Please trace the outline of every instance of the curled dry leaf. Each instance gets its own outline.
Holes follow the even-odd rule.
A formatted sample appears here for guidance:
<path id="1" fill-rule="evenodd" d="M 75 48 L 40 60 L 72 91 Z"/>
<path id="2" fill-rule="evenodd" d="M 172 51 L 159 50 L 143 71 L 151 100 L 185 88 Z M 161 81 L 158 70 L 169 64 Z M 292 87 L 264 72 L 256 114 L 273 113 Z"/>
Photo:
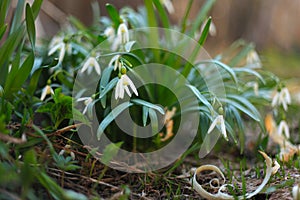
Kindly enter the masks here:
<path id="1" fill-rule="evenodd" d="M 224 184 L 220 186 L 217 193 L 213 194 L 204 189 L 198 182 L 197 179 L 197 175 L 204 171 L 210 170 L 215 172 L 222 177 L 222 178 L 225 183 L 225 177 L 221 170 L 217 167 L 213 165 L 204 165 L 198 168 L 197 168 L 191 181 L 191 183 L 194 189 L 203 197 L 209 200 L 231 200 L 235 199 L 235 197 L 224 192 L 223 192 L 226 187 L 230 185 Z M 261 151 L 259 151 L 265 159 L 267 168 L 266 170 L 266 174 L 264 179 L 260 186 L 258 186 L 256 190 L 254 192 L 250 193 L 246 193 L 246 195 L 244 196 L 238 196 L 238 199 L 244 199 L 244 198 L 248 199 L 258 194 L 264 187 L 268 182 L 271 176 L 277 172 L 280 166 L 279 165 L 276 161 L 273 163 L 271 158 L 265 153 Z"/>

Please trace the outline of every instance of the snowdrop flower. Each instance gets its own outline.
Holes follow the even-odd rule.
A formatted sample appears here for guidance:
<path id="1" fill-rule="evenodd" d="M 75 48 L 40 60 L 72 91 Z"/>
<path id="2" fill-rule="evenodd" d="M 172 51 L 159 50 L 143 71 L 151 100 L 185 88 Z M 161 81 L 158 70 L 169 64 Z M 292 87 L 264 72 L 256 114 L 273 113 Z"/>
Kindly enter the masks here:
<path id="1" fill-rule="evenodd" d="M 225 122 L 223 115 L 218 115 L 214 120 L 210 126 L 208 130 L 207 134 L 210 134 L 215 127 L 218 126 L 216 127 L 220 128 L 220 130 L 225 139 L 228 140 L 226 131 Z"/>
<path id="2" fill-rule="evenodd" d="M 216 26 L 215 25 L 211 19 L 211 21 L 209 29 L 209 34 L 212 36 L 216 36 L 217 32 Z M 202 25 L 200 31 L 201 29 L 201 33 L 202 33 L 206 24 L 208 20 L 206 20 Z M 199 32 L 196 37 L 199 38 L 197 37 L 201 37 L 200 36 Z"/>
<path id="3" fill-rule="evenodd" d="M 117 32 L 117 36 L 115 40 L 112 45 L 112 50 L 115 51 L 116 51 L 119 46 L 119 45 L 123 44 L 127 44 L 125 43 L 129 42 L 129 34 L 127 26 L 125 23 L 123 23 L 119 25 Z"/>
<path id="4" fill-rule="evenodd" d="M 300 191 L 299 184 L 298 184 L 294 186 L 292 190 L 293 200 L 299 200 L 300 198 Z"/>
<path id="5" fill-rule="evenodd" d="M 50 94 L 54 94 L 54 92 L 50 85 L 47 85 L 43 88 L 42 93 L 40 99 L 42 102 L 44 100 L 46 96 Z"/>
<path id="6" fill-rule="evenodd" d="M 279 135 L 284 135 L 285 135 L 285 136 L 288 140 L 290 137 L 289 128 L 285 120 L 282 120 L 279 125 L 278 127 L 278 131 L 277 131 Z M 283 133 L 284 131 L 284 134 Z"/>
<path id="7" fill-rule="evenodd" d="M 71 147 L 70 145 L 65 145 L 64 149 L 63 149 L 59 152 L 59 156 L 61 156 L 65 154 L 65 153 L 70 154 L 70 155 L 73 161 L 74 159 L 75 161 L 75 155 L 73 151 L 72 153 L 71 149 L 70 151 Z"/>
<path id="8" fill-rule="evenodd" d="M 115 99 L 117 100 L 119 98 L 123 99 L 124 97 L 124 90 L 131 98 L 131 92 L 130 94 L 129 87 L 130 87 L 132 91 L 133 91 L 136 96 L 138 96 L 138 94 L 137 90 L 135 86 L 128 76 L 126 74 L 122 74 L 117 83 L 115 93 Z"/>
<path id="9" fill-rule="evenodd" d="M 115 34 L 115 32 L 114 28 L 110 26 L 111 27 L 109 27 L 104 30 L 104 34 L 108 39 L 109 42 L 112 42 L 114 38 Z"/>
<path id="10" fill-rule="evenodd" d="M 287 88 L 286 87 L 284 88 L 279 91 L 277 91 L 273 98 L 272 103 L 271 102 L 272 107 L 278 106 L 282 105 L 285 111 L 289 110 L 288 109 L 288 105 L 292 104 L 291 103 L 291 97 L 289 92 Z"/>
<path id="11" fill-rule="evenodd" d="M 65 43 L 63 38 L 61 37 L 54 37 L 50 43 L 49 45 L 49 49 L 48 56 L 52 55 L 53 54 L 58 51 L 59 51 L 59 62 L 60 64 L 63 60 L 66 52 L 67 50 L 68 54 L 71 54 L 71 49 L 72 51 L 71 44 L 69 44 Z"/>
<path id="12" fill-rule="evenodd" d="M 262 64 L 258 54 L 255 50 L 251 50 L 247 55 L 246 60 L 247 65 L 250 66 L 252 67 L 250 68 L 261 68 L 262 66 Z"/>
<path id="13" fill-rule="evenodd" d="M 128 42 L 129 42 L 129 34 L 127 26 L 125 23 L 123 23 L 119 25 L 117 32 L 118 37 L 121 43 L 124 44 Z"/>
<path id="14" fill-rule="evenodd" d="M 87 111 L 88 106 L 93 102 L 93 98 L 91 97 L 84 97 L 80 98 L 76 101 L 78 102 L 83 101 L 83 102 L 85 106 L 84 111 L 83 109 L 83 113 L 84 115 Z"/>
<path id="15" fill-rule="evenodd" d="M 112 66 L 114 62 L 114 71 L 118 69 L 120 70 L 118 71 L 120 71 L 122 67 L 122 63 L 120 61 L 121 55 L 115 55 L 110 61 L 108 65 L 108 66 Z"/>
<path id="16" fill-rule="evenodd" d="M 82 73 L 87 70 L 88 74 L 91 74 L 93 68 L 94 68 L 99 76 L 100 76 L 101 72 L 101 70 L 100 66 L 95 57 L 89 57 L 84 64 L 81 70 Z"/>
<path id="17" fill-rule="evenodd" d="M 174 13 L 175 10 L 173 5 L 171 1 L 172 0 L 160 0 L 161 4 L 163 4 L 167 10 L 170 14 Z"/>

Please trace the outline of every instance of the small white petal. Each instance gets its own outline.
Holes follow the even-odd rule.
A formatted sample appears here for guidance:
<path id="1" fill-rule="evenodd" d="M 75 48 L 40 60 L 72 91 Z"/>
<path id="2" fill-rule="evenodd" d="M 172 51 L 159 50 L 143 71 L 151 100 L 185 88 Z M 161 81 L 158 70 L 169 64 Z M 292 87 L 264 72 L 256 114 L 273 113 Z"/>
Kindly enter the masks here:
<path id="1" fill-rule="evenodd" d="M 212 36 L 216 36 L 217 34 L 217 32 L 215 24 L 213 22 L 212 20 L 209 28 L 209 34 Z"/>
<path id="2" fill-rule="evenodd" d="M 119 81 L 117 83 L 115 93 L 115 99 L 119 99 L 118 98 L 120 95 L 119 96 L 121 88 L 121 84 L 122 84 L 120 80 L 121 80 L 120 78 Z"/>
<path id="3" fill-rule="evenodd" d="M 121 83 L 119 92 L 119 96 L 122 100 L 124 97 L 124 92 L 125 94 L 124 89 L 124 87 Z"/>
<path id="4" fill-rule="evenodd" d="M 61 150 L 59 153 L 60 157 L 61 156 L 64 154 L 65 150 Z"/>
<path id="5" fill-rule="evenodd" d="M 92 60 L 94 60 L 93 63 L 94 61 L 94 66 L 96 71 L 99 76 L 101 75 L 101 69 L 99 64 L 95 58 Z"/>
<path id="6" fill-rule="evenodd" d="M 223 116 L 224 115 L 220 115 L 221 117 L 220 118 L 221 132 L 226 140 L 228 140 L 226 131 L 225 122 Z"/>
<path id="7" fill-rule="evenodd" d="M 66 49 L 64 42 L 63 45 L 61 45 L 59 57 L 59 62 L 60 64 L 63 60 L 65 55 L 65 47 Z"/>
<path id="8" fill-rule="evenodd" d="M 53 54 L 59 49 L 61 49 L 62 43 L 60 43 L 56 45 L 49 50 L 48 55 L 49 56 Z"/>
<path id="9" fill-rule="evenodd" d="M 174 7 L 171 1 L 172 0 L 161 0 L 161 2 L 165 7 L 170 14 L 174 13 L 175 11 Z"/>
<path id="10" fill-rule="evenodd" d="M 82 97 L 78 99 L 77 98 L 77 102 L 84 101 L 90 98 L 91 97 Z"/>
<path id="11" fill-rule="evenodd" d="M 282 89 L 282 93 L 284 94 L 282 94 L 284 99 L 287 104 L 291 104 L 291 97 L 289 92 L 287 88 L 283 88 L 285 89 Z"/>
<path id="12" fill-rule="evenodd" d="M 285 137 L 289 139 L 290 137 L 289 128 L 285 120 L 282 120 L 279 125 L 278 128 L 278 133 L 279 135 L 283 135 L 283 131 L 285 136 Z"/>
<path id="13" fill-rule="evenodd" d="M 86 62 L 84 64 L 81 70 L 82 73 L 88 69 L 88 68 L 91 64 L 91 58 L 92 57 L 88 58 Z"/>
<path id="14" fill-rule="evenodd" d="M 129 40 L 129 34 L 128 29 L 125 23 L 123 23 L 119 25 L 117 32 L 119 40 L 124 44 L 128 42 Z"/>
<path id="15" fill-rule="evenodd" d="M 124 88 L 129 97 L 131 97 L 131 93 L 127 85 L 124 85 Z"/>
<path id="16" fill-rule="evenodd" d="M 208 130 L 207 134 L 210 134 L 217 124 L 219 119 L 217 116 L 217 119 L 216 117 L 210 126 Z"/>
<path id="17" fill-rule="evenodd" d="M 278 90 L 272 100 L 272 104 L 271 102 L 272 107 L 276 107 L 274 106 L 278 105 L 279 98 L 280 98 L 279 94 Z"/>
<path id="18" fill-rule="evenodd" d="M 43 88 L 40 100 L 43 101 L 48 94 L 54 94 L 54 92 L 52 88 L 48 85 Z"/>

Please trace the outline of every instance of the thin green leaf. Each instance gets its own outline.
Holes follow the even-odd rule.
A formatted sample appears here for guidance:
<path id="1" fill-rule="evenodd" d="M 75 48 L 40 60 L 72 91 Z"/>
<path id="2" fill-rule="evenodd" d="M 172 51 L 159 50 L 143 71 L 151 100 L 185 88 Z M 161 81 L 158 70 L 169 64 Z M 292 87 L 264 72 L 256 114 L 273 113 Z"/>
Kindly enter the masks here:
<path id="1" fill-rule="evenodd" d="M 10 30 L 10 34 L 17 30 L 20 26 L 22 22 L 22 17 L 24 9 L 25 1 L 26 0 L 19 0 L 17 4 L 16 10 L 14 11 L 14 15 L 12 23 Z"/>
<path id="2" fill-rule="evenodd" d="M 264 84 L 266 83 L 263 77 L 257 72 L 251 69 L 247 68 L 231 68 L 236 72 L 242 72 L 251 74 L 255 76 Z"/>
<path id="3" fill-rule="evenodd" d="M 142 115 L 143 122 L 143 126 L 146 126 L 149 112 L 149 107 L 145 106 L 143 106 L 143 117 Z"/>
<path id="4" fill-rule="evenodd" d="M 31 70 L 33 66 L 34 60 L 34 55 L 32 52 L 26 59 L 23 63 L 22 65 L 19 69 L 14 75 L 13 78 L 11 75 L 6 85 L 5 86 L 5 91 L 9 91 L 10 92 L 6 92 L 7 98 L 11 98 L 14 92 L 17 92 L 21 88 L 23 84 L 28 78 L 30 74 Z"/>
<path id="5" fill-rule="evenodd" d="M 30 41 L 33 49 L 35 49 L 35 46 L 36 34 L 34 20 L 32 10 L 29 4 L 27 2 L 26 7 L 26 23 L 27 31 L 29 38 Z"/>
<path id="6" fill-rule="evenodd" d="M 0 48 L 0 84 L 3 85 L 4 85 L 8 71 L 8 63 L 12 57 L 13 56 L 11 56 L 14 51 L 21 42 L 21 41 L 24 36 L 24 26 L 21 26 L 20 28 L 8 37 L 4 43 Z"/>
<path id="7" fill-rule="evenodd" d="M 212 18 L 210 16 L 207 21 L 201 34 L 200 38 L 198 42 L 202 47 L 203 45 L 204 44 L 209 33 L 209 30 L 211 23 Z"/>
<path id="8" fill-rule="evenodd" d="M 227 65 L 217 60 L 211 59 L 213 60 L 207 60 L 199 62 L 202 63 L 210 63 L 215 64 L 219 66 L 229 73 L 229 74 L 235 83 L 239 82 L 237 80 L 237 79 L 236 75 L 233 69 Z"/>
<path id="9" fill-rule="evenodd" d="M 103 71 L 102 76 L 100 82 L 99 89 L 100 93 L 102 93 L 104 89 L 107 85 L 109 82 L 110 77 L 112 72 L 114 68 L 113 66 L 108 66 L 110 67 L 106 67 Z M 106 105 L 106 96 L 104 95 L 102 95 L 101 102 L 102 105 L 105 109 Z M 102 100 L 103 98 L 103 102 Z"/>
<path id="10" fill-rule="evenodd" d="M 6 24 L 0 28 L 0 40 L 1 40 L 5 33 L 7 28 L 7 24 Z"/>
<path id="11" fill-rule="evenodd" d="M 187 7 L 185 13 L 185 14 L 181 23 L 181 33 L 184 33 L 186 30 L 187 23 L 188 17 L 190 13 L 191 8 L 193 3 L 193 0 L 189 0 L 189 4 L 188 2 Z"/>
<path id="12" fill-rule="evenodd" d="M 126 109 L 133 105 L 133 103 L 125 102 L 116 107 L 103 119 L 98 128 L 97 133 L 97 139 L 100 140 L 101 136 L 108 125 L 122 112 Z"/>
<path id="13" fill-rule="evenodd" d="M 252 110 L 250 110 L 244 106 L 232 100 L 227 98 L 228 99 L 220 99 L 222 102 L 230 104 L 232 106 L 233 106 L 244 113 L 250 117 L 254 120 L 258 122 L 262 121 L 260 120 L 260 116 L 255 113 L 252 112 Z"/>
<path id="14" fill-rule="evenodd" d="M 156 110 L 159 112 L 163 115 L 165 114 L 165 113 L 164 109 L 159 106 L 143 100 L 139 99 L 131 99 L 131 103 L 132 101 L 133 103 L 148 107 L 149 108 Z"/>
<path id="15" fill-rule="evenodd" d="M 63 199 L 63 194 L 64 192 L 62 188 L 53 180 L 46 174 L 42 172 L 38 173 L 36 173 L 36 176 L 40 184 L 44 186 L 42 187 L 45 187 L 48 192 L 49 190 L 49 192 L 54 199 Z"/>
<path id="16" fill-rule="evenodd" d="M 207 101 L 207 100 L 200 92 L 197 88 L 191 85 L 186 85 L 189 87 L 199 100 L 201 102 L 210 110 L 212 111 L 213 109 L 212 105 Z"/>
<path id="17" fill-rule="evenodd" d="M 170 25 L 169 18 L 166 11 L 160 1 L 161 0 L 153 0 L 153 2 L 155 6 L 156 7 L 161 20 L 162 24 L 164 28 L 170 28 Z"/>
<path id="18" fill-rule="evenodd" d="M 0 3 L 0 27 L 3 27 L 5 22 L 6 17 L 8 12 L 8 9 L 10 4 L 10 0 L 1 0 Z"/>
<path id="19" fill-rule="evenodd" d="M 158 25 L 155 12 L 153 5 L 153 1 L 151 0 L 144 0 L 145 7 L 147 12 L 147 16 L 148 26 L 151 27 L 157 27 Z M 153 45 L 158 47 L 159 45 L 159 34 L 158 32 L 153 30 L 149 36 L 149 42 L 150 40 L 153 44 Z M 153 51 L 156 60 L 160 59 L 159 58 L 159 55 L 157 51 Z"/>
<path id="20" fill-rule="evenodd" d="M 152 135 L 154 135 L 158 133 L 158 118 L 156 112 L 153 110 L 155 109 L 149 108 L 149 115 L 151 122 L 152 131 Z"/>
<path id="21" fill-rule="evenodd" d="M 234 117 L 236 121 L 236 124 L 239 130 L 238 132 L 239 138 L 240 143 L 241 153 L 243 153 L 245 146 L 245 133 L 244 131 L 245 129 L 243 121 L 238 111 L 235 107 L 231 106 L 230 106 L 227 108 L 231 111 L 230 112 Z"/>
<path id="22" fill-rule="evenodd" d="M 211 17 L 210 17 L 207 22 L 198 41 L 198 44 L 193 51 L 189 59 L 188 60 L 192 63 L 193 63 L 198 54 L 206 39 L 209 32 L 209 28 L 211 23 Z M 182 70 L 182 75 L 186 77 L 188 76 L 193 66 L 188 61 L 184 67 L 183 72 Z"/>
<path id="23" fill-rule="evenodd" d="M 117 27 L 118 27 L 120 23 L 120 18 L 118 10 L 112 5 L 108 3 L 106 4 L 106 8 L 108 12 L 108 14 L 112 20 L 116 28 Z"/>
<path id="24" fill-rule="evenodd" d="M 103 90 L 100 90 L 100 94 L 99 99 L 103 98 L 106 94 L 114 88 L 115 88 L 116 85 L 119 79 L 120 78 L 116 77 L 110 81 L 105 87 Z"/>
<path id="25" fill-rule="evenodd" d="M 33 3 L 31 9 L 32 7 L 33 19 L 36 19 L 40 10 L 43 0 L 35 0 Z"/>
<path id="26" fill-rule="evenodd" d="M 209 12 L 216 1 L 217 0 L 207 0 L 205 4 L 202 7 L 194 22 L 193 21 L 193 25 L 191 31 L 190 35 L 191 34 L 192 35 L 199 30 L 201 25 L 205 19 L 208 14 L 208 12 Z"/>

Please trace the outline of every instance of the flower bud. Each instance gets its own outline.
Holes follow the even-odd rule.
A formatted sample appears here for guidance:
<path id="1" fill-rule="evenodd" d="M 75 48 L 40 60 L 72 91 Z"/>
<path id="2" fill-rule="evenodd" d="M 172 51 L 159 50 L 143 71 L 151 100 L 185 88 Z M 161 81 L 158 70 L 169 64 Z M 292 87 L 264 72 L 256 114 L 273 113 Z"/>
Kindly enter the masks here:
<path id="1" fill-rule="evenodd" d="M 122 66 L 121 69 L 121 73 L 122 75 L 127 73 L 127 70 L 125 66 Z"/>
<path id="2" fill-rule="evenodd" d="M 219 115 L 223 115 L 224 113 L 224 111 L 223 107 L 219 107 L 218 111 Z"/>

